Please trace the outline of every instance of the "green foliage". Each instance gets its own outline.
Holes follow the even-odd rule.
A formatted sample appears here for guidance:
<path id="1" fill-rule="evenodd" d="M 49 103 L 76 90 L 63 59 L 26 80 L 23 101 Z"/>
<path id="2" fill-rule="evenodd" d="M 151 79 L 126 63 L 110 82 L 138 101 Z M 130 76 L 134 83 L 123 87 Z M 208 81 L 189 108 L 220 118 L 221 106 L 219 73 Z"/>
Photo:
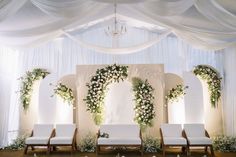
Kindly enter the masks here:
<path id="1" fill-rule="evenodd" d="M 177 85 L 174 89 L 173 87 L 172 89 L 168 91 L 168 93 L 165 98 L 166 98 L 167 103 L 168 102 L 171 102 L 178 101 L 179 97 L 180 97 L 186 94 L 185 91 L 186 88 L 187 90 L 188 86 L 183 87 L 185 86 L 182 85 L 181 84 Z"/>
<path id="2" fill-rule="evenodd" d="M 134 120 L 139 124 L 142 129 L 144 129 L 148 126 L 152 126 L 152 121 L 155 116 L 154 105 L 154 99 L 153 92 L 154 90 L 147 80 L 144 81 L 139 78 L 133 77 L 135 78 L 132 78 L 133 89 L 135 98 L 134 101 L 135 99 L 136 104 L 134 108 L 135 112 L 135 116 Z"/>
<path id="3" fill-rule="evenodd" d="M 223 78 L 220 78 L 215 70 L 207 66 L 203 65 L 198 65 L 198 66 L 194 68 L 193 72 L 195 75 L 200 77 L 201 79 L 206 80 L 206 81 L 208 85 L 208 89 L 210 93 L 210 100 L 213 108 L 214 106 L 214 109 L 217 105 L 217 103 L 221 95 L 221 79 Z"/>
<path id="4" fill-rule="evenodd" d="M 123 81 L 127 76 L 128 70 L 127 72 L 128 67 L 114 64 L 115 65 L 110 65 L 103 68 L 97 70 L 95 75 L 91 77 L 90 83 L 87 84 L 88 90 L 87 96 L 85 97 L 84 101 L 86 102 L 87 106 L 87 111 L 88 111 L 93 114 L 94 121 L 96 125 L 100 125 L 103 120 L 103 110 L 105 95 L 107 91 L 107 87 L 110 83 L 114 82 L 118 82 L 121 80 Z"/>
<path id="5" fill-rule="evenodd" d="M 215 150 L 222 152 L 236 152 L 236 137 L 226 136 L 216 136 L 218 137 L 214 137 L 213 140 L 213 146 Z"/>
<path id="6" fill-rule="evenodd" d="M 27 110 L 29 106 L 31 99 L 31 97 L 33 89 L 33 85 L 35 81 L 45 78 L 49 73 L 47 70 L 43 69 L 36 68 L 31 71 L 27 71 L 25 76 L 20 78 L 21 81 L 22 79 L 22 83 L 20 91 L 20 98 L 21 102 L 23 105 L 24 110 Z"/>
<path id="7" fill-rule="evenodd" d="M 54 90 L 54 93 L 62 98 L 64 102 L 67 102 L 69 104 L 73 105 L 73 104 L 75 100 L 72 89 L 71 89 L 65 85 L 61 83 L 60 83 L 58 84 L 57 84 Z"/>
<path id="8" fill-rule="evenodd" d="M 6 150 L 20 150 L 24 148 L 25 146 L 25 142 L 26 136 L 21 136 L 17 137 L 15 140 L 14 139 L 12 143 L 4 148 Z"/>
<path id="9" fill-rule="evenodd" d="M 79 145 L 79 148 L 81 152 L 95 152 L 96 148 L 96 136 L 91 134 L 90 132 L 89 134 L 85 136 L 86 137 L 82 139 Z"/>
<path id="10" fill-rule="evenodd" d="M 160 152 L 161 150 L 161 148 L 160 139 L 152 137 L 148 137 L 144 138 L 144 151 L 147 152 L 153 153 Z"/>

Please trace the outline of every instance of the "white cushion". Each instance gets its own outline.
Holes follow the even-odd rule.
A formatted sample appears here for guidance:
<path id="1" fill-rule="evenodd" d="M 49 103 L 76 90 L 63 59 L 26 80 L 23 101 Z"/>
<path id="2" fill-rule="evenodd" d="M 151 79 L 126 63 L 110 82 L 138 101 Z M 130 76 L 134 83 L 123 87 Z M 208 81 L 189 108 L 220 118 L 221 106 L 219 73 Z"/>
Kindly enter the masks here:
<path id="1" fill-rule="evenodd" d="M 164 140 L 164 144 L 167 145 L 187 145 L 187 142 L 185 138 L 181 137 L 176 137 L 178 138 L 172 137 L 166 137 L 162 140 Z"/>
<path id="2" fill-rule="evenodd" d="M 205 137 L 205 131 L 204 124 L 184 124 L 184 128 L 186 135 L 188 138 L 191 137 Z"/>
<path id="3" fill-rule="evenodd" d="M 182 137 L 182 128 L 181 124 L 161 124 L 161 128 L 163 137 Z"/>
<path id="4" fill-rule="evenodd" d="M 47 137 L 30 137 L 26 139 L 25 143 L 27 144 L 31 144 L 38 145 L 36 144 L 43 145 L 47 145 L 49 140 L 49 138 Z"/>
<path id="5" fill-rule="evenodd" d="M 122 138 L 124 139 L 118 138 L 100 138 L 102 137 L 98 138 L 98 144 L 101 145 L 141 145 L 141 139 L 139 138 Z"/>
<path id="6" fill-rule="evenodd" d="M 54 137 L 50 139 L 50 144 L 72 144 L 72 142 L 73 138 L 71 137 Z"/>
<path id="7" fill-rule="evenodd" d="M 109 124 L 105 125 L 101 125 L 100 128 L 100 133 L 107 133 L 109 134 L 109 138 L 123 138 L 121 139 L 128 138 L 139 138 L 140 130 L 139 126 L 135 124 Z"/>
<path id="8" fill-rule="evenodd" d="M 53 124 L 35 124 L 34 127 L 33 132 L 33 136 L 36 137 L 47 137 L 49 138 L 52 132 L 54 127 L 53 128 Z"/>
<path id="9" fill-rule="evenodd" d="M 188 140 L 190 145 L 211 145 L 212 143 L 211 139 L 207 137 L 189 137 Z"/>
<path id="10" fill-rule="evenodd" d="M 72 137 L 74 136 L 74 132 L 76 128 L 75 124 L 57 124 L 56 127 L 56 137 Z"/>

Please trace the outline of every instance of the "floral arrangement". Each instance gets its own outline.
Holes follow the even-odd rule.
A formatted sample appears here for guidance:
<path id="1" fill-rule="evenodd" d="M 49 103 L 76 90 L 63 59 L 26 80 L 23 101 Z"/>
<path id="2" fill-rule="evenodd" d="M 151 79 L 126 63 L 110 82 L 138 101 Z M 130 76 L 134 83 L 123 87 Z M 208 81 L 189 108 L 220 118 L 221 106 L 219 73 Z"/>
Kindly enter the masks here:
<path id="1" fill-rule="evenodd" d="M 134 120 L 140 125 L 140 127 L 144 129 L 145 128 L 148 126 L 152 126 L 152 121 L 155 116 L 154 105 L 153 101 L 154 99 L 153 92 L 154 90 L 147 80 L 144 81 L 139 78 L 133 77 L 135 78 L 132 78 L 133 89 L 135 98 L 134 101 L 135 99 L 136 104 L 134 108 L 135 112 L 135 116 Z"/>
<path id="2" fill-rule="evenodd" d="M 18 137 L 14 140 L 13 141 L 11 144 L 3 148 L 6 150 L 20 150 L 24 149 L 25 145 L 25 143 L 26 135 L 22 135 L 24 136 L 20 136 Z"/>
<path id="3" fill-rule="evenodd" d="M 95 152 L 96 148 L 96 136 L 91 134 L 92 133 L 90 133 L 86 135 L 85 138 L 82 139 L 79 145 L 79 148 L 81 152 Z"/>
<path id="4" fill-rule="evenodd" d="M 146 137 L 143 139 L 144 143 L 144 152 L 155 153 L 160 152 L 161 150 L 161 143 L 160 139 L 152 137 Z"/>
<path id="5" fill-rule="evenodd" d="M 90 83 L 87 84 L 88 90 L 88 92 L 86 98 L 83 100 L 86 102 L 87 106 L 87 111 L 91 112 L 93 115 L 93 119 L 94 117 L 95 124 L 99 125 L 103 121 L 103 117 L 102 112 L 103 114 L 103 109 L 105 94 L 107 90 L 107 87 L 110 83 L 115 82 L 119 82 L 119 80 L 123 80 L 128 77 L 127 76 L 128 70 L 127 72 L 128 67 L 114 64 L 115 65 L 110 65 L 103 68 L 97 70 L 95 75 L 91 78 Z"/>
<path id="6" fill-rule="evenodd" d="M 226 136 L 216 136 L 218 137 L 214 137 L 213 140 L 213 146 L 215 150 L 222 152 L 236 152 L 236 137 Z"/>
<path id="7" fill-rule="evenodd" d="M 58 83 L 54 89 L 54 93 L 62 98 L 64 102 L 67 102 L 69 104 L 73 104 L 75 100 L 72 89 L 61 83 L 59 83 L 59 85 Z"/>
<path id="8" fill-rule="evenodd" d="M 31 71 L 27 71 L 25 76 L 24 77 L 20 77 L 20 80 L 22 80 L 22 85 L 20 91 L 20 98 L 21 102 L 23 105 L 24 110 L 27 110 L 29 106 L 33 89 L 33 85 L 35 81 L 45 78 L 49 73 L 46 69 L 44 69 L 36 68 Z"/>
<path id="9" fill-rule="evenodd" d="M 202 79 L 207 81 L 208 87 L 208 89 L 210 93 L 210 100 L 213 108 L 217 106 L 217 103 L 221 95 L 221 79 L 223 78 L 220 78 L 215 70 L 207 66 L 203 65 L 199 65 L 194 68 L 193 73 L 197 76 L 198 76 Z"/>
<path id="10" fill-rule="evenodd" d="M 168 92 L 165 98 L 166 100 L 166 102 L 172 102 L 180 100 L 178 98 L 185 95 L 186 94 L 185 91 L 188 87 L 189 86 L 184 86 L 180 84 L 179 84 L 174 88 L 173 88 L 170 90 Z"/>

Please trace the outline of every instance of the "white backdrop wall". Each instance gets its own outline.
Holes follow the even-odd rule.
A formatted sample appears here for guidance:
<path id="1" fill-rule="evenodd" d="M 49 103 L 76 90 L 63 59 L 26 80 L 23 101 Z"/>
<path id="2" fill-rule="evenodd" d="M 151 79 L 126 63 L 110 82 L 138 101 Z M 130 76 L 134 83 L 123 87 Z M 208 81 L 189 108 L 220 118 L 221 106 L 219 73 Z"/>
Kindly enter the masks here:
<path id="1" fill-rule="evenodd" d="M 1 61 L 0 66 L 0 72 L 1 80 L 0 85 L 2 89 L 0 92 L 1 113 L 9 113 L 11 114 L 5 115 L 4 114 L 5 120 L 1 118 L 0 123 L 0 139 L 3 139 L 7 133 L 18 129 L 17 120 L 17 114 L 12 115 L 11 113 L 16 113 L 18 112 L 19 102 L 19 94 L 14 94 L 19 88 L 19 83 L 16 79 L 24 74 L 26 70 L 30 70 L 34 67 L 39 67 L 46 68 L 57 76 L 58 79 L 67 74 L 75 73 L 76 65 L 85 64 L 110 64 L 114 63 L 127 64 L 164 64 L 165 72 L 175 73 L 183 77 L 183 72 L 192 70 L 193 66 L 200 64 L 207 64 L 213 66 L 222 74 L 223 72 L 222 62 L 223 54 L 220 50 L 216 52 L 212 51 L 207 51 L 195 49 L 173 35 L 171 35 L 156 45 L 137 53 L 125 55 L 117 55 L 101 54 L 85 48 L 81 48 L 80 46 L 69 39 L 65 38 L 57 39 L 39 47 L 31 49 L 15 51 L 10 54 L 11 50 L 0 49 L 0 56 L 5 56 L 0 58 Z M 128 28 L 128 33 L 123 36 L 119 42 L 120 46 L 132 45 L 143 42 L 158 36 L 158 34 L 156 33 L 141 29 L 133 28 Z M 112 41 L 109 37 L 105 35 L 103 28 L 98 28 L 96 29 L 92 29 L 85 32 L 80 32 L 79 37 L 84 40 L 92 43 L 110 46 L 112 45 Z M 2 145 L 6 145 L 6 141 L 11 140 L 10 135 L 5 141 Z M 8 126 L 7 120 L 16 122 L 17 123 L 12 123 Z M 10 79 L 6 79 L 9 75 Z M 9 83 L 6 87 L 5 83 Z M 4 96 L 8 94 L 8 98 Z"/>

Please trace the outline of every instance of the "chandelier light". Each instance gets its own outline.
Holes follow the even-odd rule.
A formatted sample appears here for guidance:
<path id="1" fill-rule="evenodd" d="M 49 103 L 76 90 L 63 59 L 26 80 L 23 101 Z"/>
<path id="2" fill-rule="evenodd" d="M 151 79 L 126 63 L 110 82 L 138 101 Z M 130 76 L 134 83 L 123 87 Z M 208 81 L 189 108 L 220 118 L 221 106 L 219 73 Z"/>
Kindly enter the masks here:
<path id="1" fill-rule="evenodd" d="M 118 37 L 126 33 L 127 31 L 127 30 L 126 26 L 119 22 L 118 23 L 117 16 L 117 4 L 115 0 L 114 5 L 114 21 L 113 25 L 108 26 L 105 30 L 106 35 L 112 37 Z"/>

